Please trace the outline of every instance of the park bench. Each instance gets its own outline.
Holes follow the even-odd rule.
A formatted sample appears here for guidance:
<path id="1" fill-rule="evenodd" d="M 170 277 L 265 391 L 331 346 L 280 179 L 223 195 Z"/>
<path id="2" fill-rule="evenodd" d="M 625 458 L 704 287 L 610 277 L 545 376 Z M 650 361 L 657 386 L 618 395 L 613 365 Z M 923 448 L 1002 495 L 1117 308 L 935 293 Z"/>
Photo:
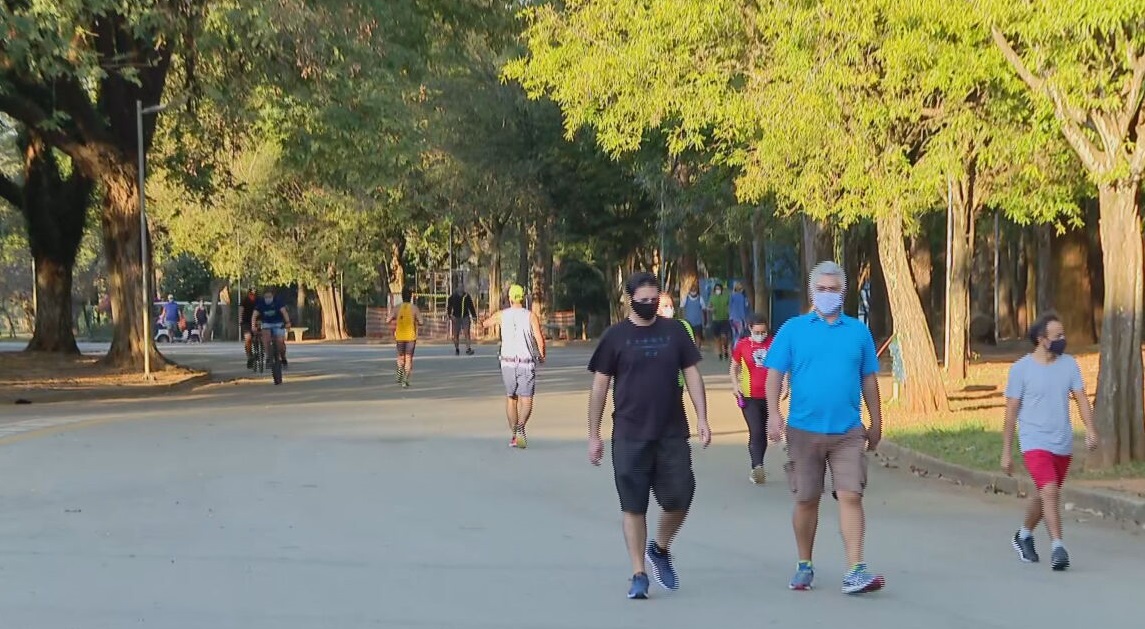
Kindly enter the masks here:
<path id="1" fill-rule="evenodd" d="M 291 327 L 289 331 L 292 334 L 294 342 L 300 342 L 304 334 L 310 328 L 306 327 Z"/>
<path id="2" fill-rule="evenodd" d="M 560 311 L 553 313 L 545 325 L 545 329 L 549 334 L 551 338 L 558 339 L 562 337 L 568 340 L 572 340 L 575 334 L 576 320 L 576 314 L 574 309 L 567 311 Z"/>

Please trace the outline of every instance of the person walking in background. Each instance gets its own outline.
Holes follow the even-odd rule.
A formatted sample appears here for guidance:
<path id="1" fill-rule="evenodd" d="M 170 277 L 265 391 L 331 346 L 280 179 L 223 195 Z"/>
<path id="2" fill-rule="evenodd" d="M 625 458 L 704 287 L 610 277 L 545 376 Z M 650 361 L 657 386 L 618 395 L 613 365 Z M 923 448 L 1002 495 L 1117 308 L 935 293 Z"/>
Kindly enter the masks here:
<path id="1" fill-rule="evenodd" d="M 730 373 L 733 391 L 748 427 L 749 435 L 748 447 L 751 467 L 749 479 L 759 486 L 765 483 L 764 457 L 767 446 L 767 429 L 768 407 L 766 397 L 767 368 L 763 365 L 773 340 L 768 335 L 768 324 L 761 315 L 754 315 L 750 321 L 749 335 L 738 341 L 733 348 L 730 364 Z"/>
<path id="2" fill-rule="evenodd" d="M 749 309 L 743 285 L 738 281 L 734 283 L 734 288 L 729 300 L 729 312 L 731 347 L 737 344 L 746 334 L 746 330 L 748 325 Z"/>
<path id="3" fill-rule="evenodd" d="M 1069 567 L 1070 559 L 1063 542 L 1061 510 L 1061 489 L 1070 468 L 1073 445 L 1073 432 L 1069 414 L 1070 397 L 1075 400 L 1086 429 L 1085 445 L 1094 450 L 1098 444 L 1093 412 L 1076 358 L 1065 353 L 1066 341 L 1064 328 L 1057 314 L 1047 313 L 1036 319 L 1027 336 L 1034 347 L 1033 351 L 1015 362 L 1010 369 L 1005 393 L 1006 405 L 1001 467 L 1008 476 L 1013 472 L 1012 446 L 1016 426 L 1024 462 L 1038 493 L 1029 500 L 1023 525 L 1013 536 L 1012 544 L 1022 562 L 1039 562 L 1032 533 L 1043 519 L 1051 539 L 1051 568 L 1057 572 Z"/>
<path id="4" fill-rule="evenodd" d="M 729 297 L 724 291 L 723 285 L 717 281 L 714 287 L 713 293 L 708 302 L 708 308 L 710 316 L 713 340 L 720 360 L 726 359 L 728 355 L 730 328 L 730 302 Z"/>
<path id="5" fill-rule="evenodd" d="M 698 338 L 701 346 L 704 340 L 705 319 L 707 310 L 707 305 L 699 293 L 699 289 L 696 283 L 692 283 L 687 294 L 682 301 L 681 309 L 683 314 L 683 320 L 687 322 L 694 335 L 694 338 Z"/>
<path id="6" fill-rule="evenodd" d="M 468 292 L 458 285 L 447 301 L 447 310 L 451 320 L 453 342 L 455 349 L 455 355 L 460 355 L 460 336 L 464 334 L 467 348 L 466 355 L 473 355 L 471 336 L 471 323 L 477 316 L 473 299 Z"/>
<path id="7" fill-rule="evenodd" d="M 521 285 L 511 285 L 508 291 L 510 306 L 496 313 L 484 322 L 483 327 L 488 329 L 500 326 L 501 342 L 499 357 L 503 381 L 506 392 L 506 417 L 512 433 L 510 447 L 522 449 L 527 448 L 526 426 L 533 410 L 537 365 L 545 361 L 546 345 L 539 319 L 534 313 L 524 307 L 525 291 Z"/>
<path id="8" fill-rule="evenodd" d="M 388 323 L 397 322 L 394 335 L 396 344 L 397 356 L 397 368 L 396 377 L 398 384 L 404 388 L 409 388 L 413 369 L 414 355 L 418 334 L 418 327 L 424 324 L 419 308 L 413 303 L 412 290 L 408 285 L 402 288 L 402 303 L 394 310 L 389 318 Z"/>
<path id="9" fill-rule="evenodd" d="M 682 370 L 697 415 L 699 439 L 705 448 L 711 442 L 703 380 L 699 371 L 700 353 L 681 324 L 656 316 L 661 297 L 657 276 L 641 271 L 628 279 L 624 291 L 630 301 L 630 317 L 610 327 L 603 335 L 587 366 L 594 375 L 588 411 L 588 458 L 593 465 L 601 464 L 604 448 L 600 430 L 609 387 L 613 388 L 613 419 L 612 458 L 614 479 L 622 510 L 624 535 L 633 573 L 628 594 L 629 599 L 646 599 L 650 582 L 645 571 L 646 560 L 659 584 L 669 590 L 679 589 L 679 581 L 670 548 L 685 519 L 695 491 L 688 423 L 677 377 Z M 646 515 L 651 492 L 663 510 L 654 539 L 648 540 Z"/>
<path id="10" fill-rule="evenodd" d="M 789 586 L 793 590 L 810 590 L 814 579 L 812 555 L 827 467 L 830 465 L 845 550 L 850 567 L 843 581 L 842 592 L 852 594 L 876 591 L 885 586 L 885 578 L 869 571 L 863 557 L 865 522 L 862 498 L 867 482 L 867 451 L 874 451 L 882 436 L 882 420 L 877 377 L 879 364 L 870 330 L 859 321 L 841 313 L 847 277 L 837 263 L 825 260 L 812 269 L 809 286 L 813 311 L 787 321 L 775 336 L 764 360 L 770 439 L 777 442 L 786 434 L 788 457 L 785 469 L 796 503 L 792 521 L 798 549 L 798 566 Z M 790 418 L 786 422 L 779 408 L 781 389 L 785 376 L 790 381 Z M 865 399 L 871 422 L 870 428 L 863 427 L 859 399 Z"/>
<path id="11" fill-rule="evenodd" d="M 197 305 L 195 312 L 194 311 L 195 326 L 198 331 L 200 341 L 207 341 L 207 332 L 208 314 L 203 300 L 200 300 Z"/>
<path id="12" fill-rule="evenodd" d="M 163 306 L 163 314 L 164 326 L 168 330 L 169 338 L 173 341 L 178 338 L 182 338 L 179 324 L 184 318 L 181 306 L 175 300 L 172 294 L 168 294 L 166 303 Z"/>

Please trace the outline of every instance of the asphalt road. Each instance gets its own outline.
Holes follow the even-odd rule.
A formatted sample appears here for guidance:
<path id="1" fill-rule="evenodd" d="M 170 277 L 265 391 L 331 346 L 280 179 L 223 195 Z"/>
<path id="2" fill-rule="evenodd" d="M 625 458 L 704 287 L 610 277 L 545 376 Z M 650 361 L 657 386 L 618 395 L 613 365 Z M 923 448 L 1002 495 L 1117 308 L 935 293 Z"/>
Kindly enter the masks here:
<path id="1" fill-rule="evenodd" d="M 509 450 L 496 365 L 487 346 L 475 357 L 453 357 L 451 348 L 421 347 L 411 390 L 393 384 L 390 346 L 292 344 L 285 385 L 274 387 L 266 376 L 155 399 L 32 405 L 0 409 L 0 628 L 9 629 L 158 627 L 186 629 L 521 628 L 863 627 L 925 629 L 1125 627 L 1140 623 L 1144 610 L 1145 536 L 1106 522 L 1067 518 L 1067 540 L 1075 566 L 1064 574 L 1017 562 L 1008 544 L 1022 508 L 1018 501 L 915 477 L 902 470 L 873 469 L 868 498 L 870 564 L 888 578 L 886 591 L 854 599 L 838 592 L 844 563 L 833 504 L 826 501 L 816 560 L 818 582 L 814 592 L 794 593 L 785 588 L 796 559 L 778 450 L 768 454 L 770 485 L 749 484 L 743 424 L 728 392 L 723 364 L 708 364 L 716 442 L 695 456 L 699 487 L 693 512 L 675 548 L 683 589 L 671 594 L 654 588 L 652 601 L 626 600 L 628 570 L 609 467 L 591 468 L 584 453 L 587 349 L 557 349 L 540 377 L 538 402 L 527 451 Z M 235 344 L 172 347 L 168 353 L 185 363 L 244 377 Z M 1040 547 L 1048 557 L 1048 540 L 1039 532 Z"/>

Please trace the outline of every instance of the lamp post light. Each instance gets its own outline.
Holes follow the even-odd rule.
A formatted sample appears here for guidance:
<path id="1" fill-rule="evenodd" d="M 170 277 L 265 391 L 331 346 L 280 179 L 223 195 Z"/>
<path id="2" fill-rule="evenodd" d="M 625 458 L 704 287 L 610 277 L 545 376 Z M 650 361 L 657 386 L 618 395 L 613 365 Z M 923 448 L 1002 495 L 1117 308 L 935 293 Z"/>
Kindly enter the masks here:
<path id="1" fill-rule="evenodd" d="M 148 107 L 144 107 L 141 100 L 137 100 L 137 137 L 138 159 L 138 188 L 140 216 L 141 285 L 145 301 L 143 313 L 143 334 L 142 345 L 144 349 L 144 379 L 152 379 L 150 358 L 151 332 L 151 315 L 152 299 L 149 289 L 148 236 L 146 217 L 145 182 L 145 159 L 143 121 L 143 115 L 157 114 L 182 102 L 174 103 L 160 104 Z"/>

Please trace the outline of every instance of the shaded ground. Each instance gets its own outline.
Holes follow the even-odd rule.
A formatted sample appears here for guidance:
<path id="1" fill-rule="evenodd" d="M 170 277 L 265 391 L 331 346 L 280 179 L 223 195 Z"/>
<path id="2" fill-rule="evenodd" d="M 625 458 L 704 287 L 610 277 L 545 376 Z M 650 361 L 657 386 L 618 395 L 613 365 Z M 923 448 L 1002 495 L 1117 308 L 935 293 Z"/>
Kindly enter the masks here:
<path id="1" fill-rule="evenodd" d="M 154 380 L 144 380 L 139 370 L 127 370 L 111 368 L 98 364 L 99 355 L 65 356 L 14 351 L 0 351 L 0 403 L 22 399 L 43 400 L 55 395 L 106 397 L 128 393 L 123 389 L 152 390 L 163 390 L 203 376 L 204 372 L 185 368 L 168 366 L 153 373 Z"/>
<path id="2" fill-rule="evenodd" d="M 1028 352 L 1027 343 L 1009 342 L 996 347 L 976 348 L 980 354 L 971 365 L 968 378 L 963 387 L 949 392 L 951 412 L 947 414 L 912 415 L 897 410 L 893 402 L 887 405 L 887 434 L 896 443 L 945 460 L 983 470 L 997 470 L 1000 455 L 1005 402 L 1004 391 L 1011 362 Z M 1092 469 L 1087 462 L 1087 452 L 1084 447 L 1084 427 L 1075 406 L 1071 406 L 1071 417 L 1075 430 L 1076 443 L 1072 475 L 1078 483 L 1145 495 L 1145 463 L 1122 466 L 1111 470 Z M 1095 346 L 1078 349 L 1076 355 L 1091 400 L 1096 393 L 1099 355 Z M 1019 457 L 1015 462 L 1015 474 L 1026 474 Z M 885 399 L 889 398 L 891 380 L 885 379 L 883 385 Z"/>

